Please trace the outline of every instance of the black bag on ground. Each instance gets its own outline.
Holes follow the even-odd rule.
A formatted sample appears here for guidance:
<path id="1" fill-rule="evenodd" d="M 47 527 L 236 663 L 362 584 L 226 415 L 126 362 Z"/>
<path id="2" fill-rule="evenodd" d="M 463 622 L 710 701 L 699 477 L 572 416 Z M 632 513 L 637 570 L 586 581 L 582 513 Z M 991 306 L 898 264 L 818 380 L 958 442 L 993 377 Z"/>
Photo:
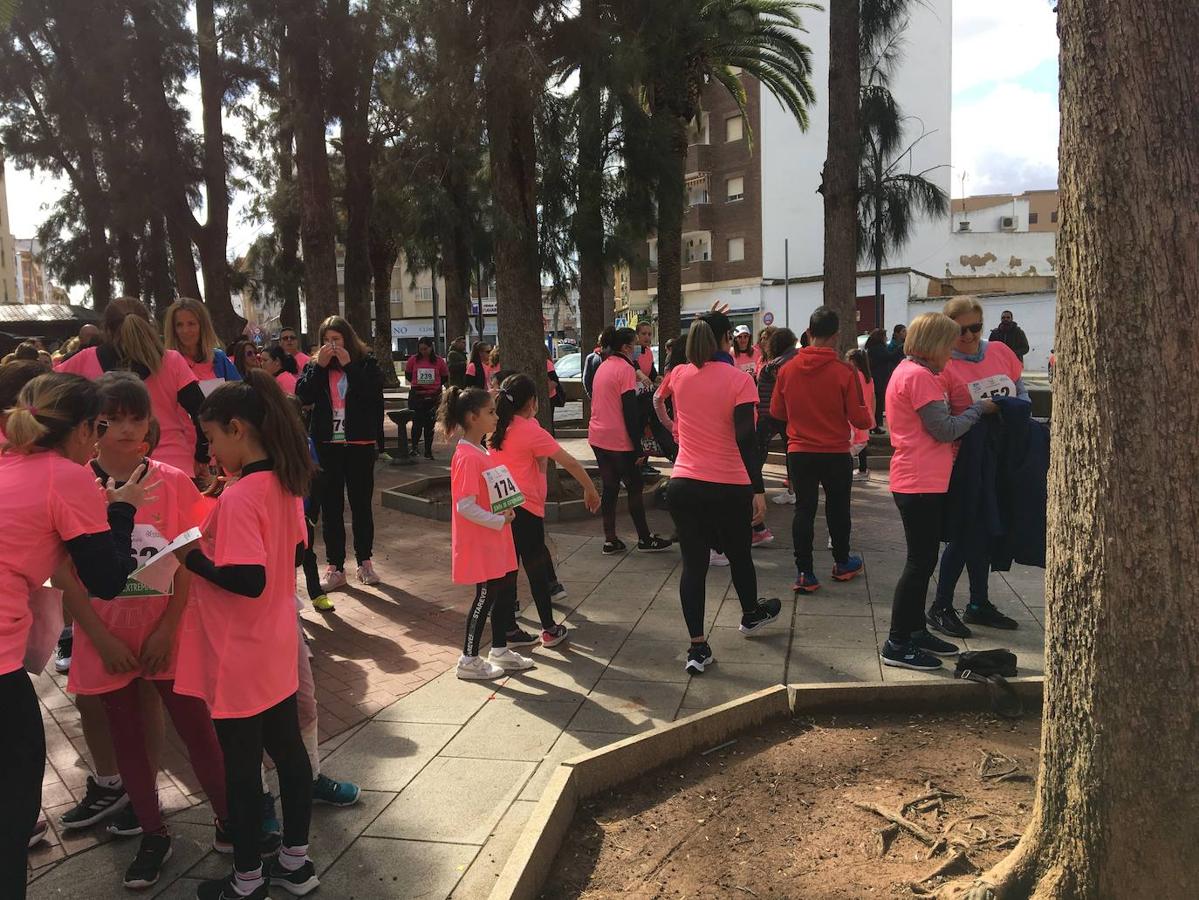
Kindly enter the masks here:
<path id="1" fill-rule="evenodd" d="M 1017 675 L 1017 657 L 1011 651 L 1004 649 L 979 651 L 968 651 L 960 654 L 955 669 L 955 677 L 981 683 L 987 686 L 992 709 L 996 714 L 1008 718 L 1019 718 L 1023 712 L 1023 703 L 1006 679 Z"/>

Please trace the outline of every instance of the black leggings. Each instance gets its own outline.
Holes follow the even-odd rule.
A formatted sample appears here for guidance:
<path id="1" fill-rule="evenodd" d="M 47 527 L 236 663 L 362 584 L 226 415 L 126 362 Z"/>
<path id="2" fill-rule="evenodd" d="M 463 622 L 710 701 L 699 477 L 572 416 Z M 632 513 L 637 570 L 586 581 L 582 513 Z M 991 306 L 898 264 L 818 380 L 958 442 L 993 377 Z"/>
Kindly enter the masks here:
<path id="1" fill-rule="evenodd" d="M 0 818 L 0 897 L 23 900 L 26 894 L 28 843 L 38 818 L 45 765 L 45 736 L 36 695 L 28 675 L 23 668 L 0 676 L 0 719 L 4 724 L 0 732 L 0 756 L 5 762 L 7 783 L 4 813 Z"/>
<path id="2" fill-rule="evenodd" d="M 511 528 L 519 565 L 523 564 L 543 631 L 552 629 L 555 624 L 550 593 L 552 582 L 552 565 L 549 551 L 545 542 L 544 519 L 518 506 Z"/>
<path id="3" fill-rule="evenodd" d="M 704 482 L 686 478 L 671 477 L 666 492 L 669 509 L 677 530 L 682 558 L 682 572 L 680 582 L 680 601 L 690 637 L 694 640 L 704 638 L 706 587 L 710 550 L 717 548 L 728 558 L 731 577 L 743 612 L 751 612 L 756 608 L 757 596 L 756 573 L 751 555 L 751 527 L 753 494 L 751 485 L 734 485 Z"/>
<path id="4" fill-rule="evenodd" d="M 608 542 L 616 540 L 616 509 L 621 483 L 626 487 L 628 510 L 640 540 L 647 541 L 651 537 L 646 519 L 642 493 L 644 485 L 643 478 L 637 462 L 639 455 L 636 451 L 614 451 L 591 446 L 596 459 L 602 483 L 601 508 L 605 538 Z"/>
<path id="5" fill-rule="evenodd" d="M 421 398 L 413 399 L 410 395 L 407 407 L 413 412 L 412 427 L 412 450 L 417 450 L 423 430 L 426 457 L 431 456 L 434 433 L 434 421 L 440 398 L 436 396 L 429 398 Z"/>
<path id="6" fill-rule="evenodd" d="M 355 555 L 359 564 L 371 559 L 373 551 L 374 525 L 372 508 L 376 449 L 374 444 L 342 444 L 325 443 L 317 445 L 322 481 L 321 503 L 323 518 L 323 537 L 327 562 L 340 569 L 344 567 L 346 552 L 346 535 L 343 515 L 346 494 L 351 510 Z"/>
<path id="7" fill-rule="evenodd" d="M 852 459 L 849 454 L 793 452 L 788 454 L 788 471 L 796 501 L 793 523 L 794 554 L 798 573 L 813 572 L 813 548 L 814 526 L 819 500 L 819 488 L 823 486 L 825 494 L 825 515 L 829 533 L 832 539 L 834 560 L 842 565 L 849 559 L 851 524 Z"/>
<path id="8" fill-rule="evenodd" d="M 278 774 L 283 813 L 283 846 L 300 847 L 308 845 L 311 814 L 313 776 L 310 761 L 301 736 L 296 695 L 293 694 L 272 707 L 256 715 L 243 718 L 219 718 L 213 720 L 225 763 L 227 794 L 235 870 L 244 873 L 254 872 L 260 865 L 260 831 L 262 812 L 262 791 L 261 770 L 264 748 L 274 762 Z"/>
<path id="9" fill-rule="evenodd" d="M 892 493 L 902 519 L 907 547 L 905 566 L 895 588 L 889 638 L 896 643 L 906 643 L 915 633 L 925 629 L 925 603 L 930 580 L 937 566 L 942 530 L 945 494 L 912 494 Z"/>
<path id="10" fill-rule="evenodd" d="M 478 656 L 482 641 L 484 627 L 490 613 L 492 632 L 492 648 L 497 649 L 506 647 L 507 633 L 515 628 L 516 581 L 517 569 L 505 575 L 476 585 L 475 597 L 468 614 L 463 654 L 469 657 Z"/>

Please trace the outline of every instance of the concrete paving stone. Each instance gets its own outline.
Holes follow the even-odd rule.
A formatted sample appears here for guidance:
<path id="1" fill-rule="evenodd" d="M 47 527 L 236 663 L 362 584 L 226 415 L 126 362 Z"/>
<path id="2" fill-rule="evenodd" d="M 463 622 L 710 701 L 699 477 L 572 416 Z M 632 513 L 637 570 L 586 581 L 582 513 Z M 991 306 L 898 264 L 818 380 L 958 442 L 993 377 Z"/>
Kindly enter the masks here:
<path id="1" fill-rule="evenodd" d="M 197 890 L 203 880 L 199 878 L 184 877 L 173 882 L 160 893 L 150 895 L 162 900 L 195 900 Z M 124 896 L 130 896 L 127 891 Z"/>
<path id="2" fill-rule="evenodd" d="M 887 683 L 914 682 L 936 680 L 953 679 L 955 660 L 951 658 L 943 659 L 943 665 L 941 669 L 929 672 L 923 672 L 887 666 L 881 666 L 882 680 Z"/>
<path id="3" fill-rule="evenodd" d="M 477 847 L 415 840 L 392 840 L 362 836 L 321 878 L 320 896 L 348 900 L 445 900 L 477 854 Z"/>
<path id="4" fill-rule="evenodd" d="M 535 769 L 536 762 L 516 760 L 485 760 L 442 757 L 435 760 L 401 793 L 365 831 L 366 836 L 396 838 L 427 842 L 439 842 L 482 845 Z M 354 847 L 362 846 L 361 838 Z"/>
<path id="5" fill-rule="evenodd" d="M 495 697 L 538 701 L 559 700 L 569 700 L 585 694 L 592 689 L 608 666 L 607 660 L 599 660 L 570 650 L 568 643 L 555 648 L 539 650 L 531 655 L 537 662 L 533 669 L 517 673 L 495 683 Z"/>
<path id="6" fill-rule="evenodd" d="M 732 662 L 759 664 L 781 663 L 785 660 L 790 642 L 789 620 L 780 614 L 779 619 L 750 636 L 744 635 L 736 628 L 718 626 L 709 630 L 708 640 L 717 659 Z"/>
<path id="7" fill-rule="evenodd" d="M 539 761 L 551 747 L 583 701 L 580 695 L 566 700 L 537 701 L 524 698 L 497 698 L 488 703 L 442 750 L 441 755 L 447 757 L 467 757 L 479 760 L 518 760 Z"/>
<path id="8" fill-rule="evenodd" d="M 878 606 L 877 602 L 872 604 L 868 598 L 861 594 L 852 595 L 822 587 L 819 591 L 813 594 L 792 595 L 797 619 L 811 615 L 855 617 L 873 619 Z M 885 606 L 889 615 L 890 602 L 889 597 Z"/>
<path id="9" fill-rule="evenodd" d="M 653 599 L 652 595 L 633 594 L 625 593 L 620 595 L 598 596 L 593 594 L 570 614 L 572 619 L 601 623 L 635 623 L 650 605 Z"/>
<path id="10" fill-rule="evenodd" d="M 635 623 L 591 621 L 584 610 L 574 612 L 563 622 L 571 631 L 570 640 L 567 645 L 568 649 L 563 654 L 576 655 L 606 662 L 614 655 L 628 638 Z"/>
<path id="11" fill-rule="evenodd" d="M 872 620 L 863 617 L 822 615 L 812 614 L 797 617 L 792 642 L 794 646 L 833 647 L 855 649 L 872 649 L 876 644 L 877 639 Z"/>
<path id="12" fill-rule="evenodd" d="M 486 683 L 459 680 L 451 670 L 443 674 L 377 713 L 374 720 L 436 724 L 464 724 L 479 710 L 492 694 L 494 685 Z"/>
<path id="13" fill-rule="evenodd" d="M 497 826 L 488 840 L 451 894 L 452 900 L 486 900 L 498 879 L 536 805 L 533 801 L 515 801 Z"/>
<path id="14" fill-rule="evenodd" d="M 686 682 L 656 682 L 619 680 L 605 676 L 587 698 L 570 724 L 571 733 L 584 731 L 631 734 L 641 733 L 659 725 L 673 721 L 686 689 Z M 682 673 L 682 662 L 678 669 Z"/>
<path id="15" fill-rule="evenodd" d="M 318 875 L 322 875 L 358 837 L 373 820 L 397 797 L 395 793 L 363 790 L 357 803 L 351 807 L 340 808 L 322 804 L 314 804 L 310 836 L 311 856 L 317 868 Z"/>
<path id="16" fill-rule="evenodd" d="M 788 662 L 787 679 L 789 683 L 841 682 L 854 681 L 880 681 L 878 654 L 876 649 L 855 650 L 839 648 L 793 646 Z"/>
<path id="17" fill-rule="evenodd" d="M 690 640 L 683 634 L 678 640 L 668 641 L 629 639 L 612 659 L 610 668 L 605 674 L 605 679 L 656 682 L 668 682 L 685 683 L 688 679 L 684 666 Z"/>
<path id="18" fill-rule="evenodd" d="M 322 765 L 354 781 L 366 790 L 398 792 L 454 737 L 460 726 L 440 724 L 425 724 L 376 720 L 368 722 L 355 737 L 335 751 Z"/>
<path id="19" fill-rule="evenodd" d="M 635 625 L 630 637 L 641 640 L 677 641 L 681 639 L 685 641 L 688 636 L 685 622 L 676 598 L 675 606 L 669 610 L 652 606 Z M 722 601 L 707 603 L 705 609 L 705 630 L 712 627 L 716 622 Z"/>
<path id="20" fill-rule="evenodd" d="M 560 736 L 521 791 L 520 800 L 535 801 L 539 800 L 554 770 L 564 761 L 587 753 L 628 737 L 627 732 L 615 733 L 583 731 L 575 727 L 572 722 L 571 728 Z"/>
<path id="21" fill-rule="evenodd" d="M 718 658 L 716 664 L 701 675 L 692 677 L 687 687 L 677 718 L 682 718 L 701 710 L 710 708 L 742 697 L 762 689 L 783 682 L 783 663 L 762 664 L 726 662 Z"/>

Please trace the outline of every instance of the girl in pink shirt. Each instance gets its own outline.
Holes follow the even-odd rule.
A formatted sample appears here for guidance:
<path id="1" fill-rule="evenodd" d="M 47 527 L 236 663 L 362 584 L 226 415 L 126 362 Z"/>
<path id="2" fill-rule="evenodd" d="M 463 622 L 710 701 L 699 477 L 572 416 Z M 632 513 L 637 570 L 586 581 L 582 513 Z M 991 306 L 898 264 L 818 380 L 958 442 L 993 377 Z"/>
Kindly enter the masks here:
<path id="1" fill-rule="evenodd" d="M 177 552 L 193 577 L 192 596 L 180 641 L 175 688 L 178 693 L 202 698 L 210 709 L 224 757 L 234 872 L 225 878 L 202 883 L 197 892 L 201 900 L 235 896 L 268 897 L 268 882 L 301 896 L 320 884 L 307 851 L 314 777 L 300 730 L 297 706 L 298 660 L 295 596 L 295 566 L 307 538 L 302 508 L 313 470 L 304 429 L 295 406 L 268 374 L 252 370 L 245 382 L 222 385 L 205 400 L 200 419 L 217 462 L 236 479 L 225 488 L 203 524 L 201 542 Z M 259 854 L 262 794 L 260 772 L 265 748 L 278 770 L 284 816 L 282 849 L 265 874 Z"/>
<path id="2" fill-rule="evenodd" d="M 413 412 L 412 433 L 412 455 L 417 454 L 422 432 L 424 436 L 424 455 L 426 459 L 433 460 L 434 422 L 444 386 L 449 382 L 449 372 L 447 362 L 436 354 L 432 338 L 423 337 L 418 341 L 417 353 L 409 357 L 405 367 L 405 372 L 409 387 L 408 408 Z"/>
<path id="3" fill-rule="evenodd" d="M 752 332 L 747 326 L 741 325 L 735 329 L 733 338 L 732 353 L 735 367 L 738 368 L 755 377 L 763 354 L 760 347 L 752 344 Z"/>
<path id="4" fill-rule="evenodd" d="M 856 368 L 867 408 L 873 422 L 876 401 L 869 359 L 865 351 L 860 349 L 852 349 L 845 354 L 845 360 Z M 851 424 L 851 455 L 857 455 L 858 467 L 854 480 L 864 481 L 869 479 L 869 475 L 867 459 L 869 439 L 869 430 L 858 428 Z"/>
<path id="5" fill-rule="evenodd" d="M 555 580 L 551 575 L 550 554 L 545 542 L 544 513 L 546 494 L 546 461 L 551 459 L 571 474 L 583 489 L 585 505 L 592 514 L 600 508 L 600 498 L 584 468 L 536 421 L 538 406 L 535 383 L 528 375 L 518 374 L 504 379 L 497 397 L 496 406 L 498 422 L 490 442 L 492 457 L 507 468 L 524 497 L 524 504 L 516 508 L 511 528 L 518 562 L 523 563 L 541 623 L 540 638 L 517 629 L 507 633 L 508 646 L 533 646 L 539 642 L 546 647 L 556 646 L 568 638 L 566 626 L 555 623 L 551 598 L 551 586 Z"/>
<path id="6" fill-rule="evenodd" d="M 457 584 L 475 584 L 475 595 L 468 616 L 463 653 L 457 667 L 457 677 L 468 680 L 487 680 L 500 677 L 506 672 L 531 668 L 534 662 L 507 647 L 507 634 L 515 629 L 517 559 L 511 532 L 516 507 L 525 501 L 508 468 L 492 456 L 484 446 L 485 436 L 495 430 L 497 419 L 491 394 L 481 389 L 450 387 L 444 394 L 438 418 L 446 437 L 461 432 L 451 463 L 452 519 L 452 581 Z M 479 657 L 484 627 L 490 613 L 493 644 L 487 659 Z"/>

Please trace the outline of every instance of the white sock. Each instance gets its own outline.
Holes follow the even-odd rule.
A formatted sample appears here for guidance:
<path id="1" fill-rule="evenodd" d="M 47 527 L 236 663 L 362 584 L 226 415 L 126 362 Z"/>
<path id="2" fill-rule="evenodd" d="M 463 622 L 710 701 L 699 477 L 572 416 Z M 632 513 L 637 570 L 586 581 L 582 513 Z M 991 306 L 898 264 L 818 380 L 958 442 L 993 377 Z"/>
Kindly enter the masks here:
<path id="1" fill-rule="evenodd" d="M 278 858 L 281 866 L 288 871 L 294 871 L 300 868 L 308 859 L 308 845 L 304 845 L 295 847 L 289 847 L 285 845 L 281 848 Z"/>
<path id="2" fill-rule="evenodd" d="M 235 891 L 242 896 L 248 896 L 260 887 L 265 883 L 261 864 L 257 869 L 249 873 L 245 873 L 235 870 L 234 874 L 233 885 Z"/>
<path id="3" fill-rule="evenodd" d="M 113 789 L 117 789 L 122 787 L 122 777 L 118 774 L 107 776 L 95 775 L 94 779 L 97 784 L 106 788 Z"/>

